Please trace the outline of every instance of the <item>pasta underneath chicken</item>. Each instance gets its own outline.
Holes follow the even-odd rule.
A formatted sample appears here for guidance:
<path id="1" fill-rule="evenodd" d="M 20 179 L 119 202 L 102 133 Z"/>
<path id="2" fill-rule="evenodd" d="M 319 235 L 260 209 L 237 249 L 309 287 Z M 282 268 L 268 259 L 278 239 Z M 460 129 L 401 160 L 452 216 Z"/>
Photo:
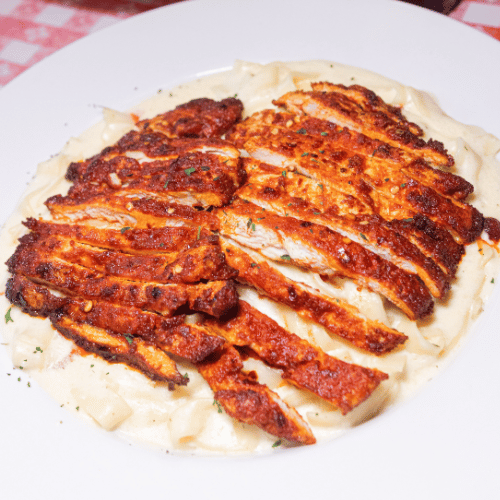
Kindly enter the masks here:
<path id="1" fill-rule="evenodd" d="M 495 153 L 500 149 L 500 140 L 449 119 L 425 94 L 360 69 L 317 61 L 266 65 L 238 62 L 233 69 L 160 94 L 126 113 L 106 111 L 104 121 L 68 144 L 60 155 L 41 165 L 36 179 L 4 231 L 6 271 L 6 307 L 10 320 L 3 332 L 15 365 L 29 372 L 65 406 L 76 409 L 87 420 L 131 438 L 168 449 L 206 454 L 256 452 L 332 439 L 412 394 L 441 368 L 471 326 L 491 292 L 499 267 L 500 212 L 494 197 L 500 183 Z"/>

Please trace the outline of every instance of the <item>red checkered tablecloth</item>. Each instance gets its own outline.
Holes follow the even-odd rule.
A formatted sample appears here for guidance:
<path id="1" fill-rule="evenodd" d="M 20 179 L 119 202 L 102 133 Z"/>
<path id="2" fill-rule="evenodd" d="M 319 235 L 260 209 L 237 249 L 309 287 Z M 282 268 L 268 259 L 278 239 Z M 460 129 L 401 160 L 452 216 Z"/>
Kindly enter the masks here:
<path id="1" fill-rule="evenodd" d="M 140 1 L 116 0 L 70 0 L 62 1 L 24 0 L 0 0 L 0 87 L 6 84 L 26 69 L 53 52 L 82 37 L 140 12 L 180 0 L 144 0 Z M 500 0 L 471 0 L 462 2 L 449 16 L 483 31 L 500 40 Z"/>

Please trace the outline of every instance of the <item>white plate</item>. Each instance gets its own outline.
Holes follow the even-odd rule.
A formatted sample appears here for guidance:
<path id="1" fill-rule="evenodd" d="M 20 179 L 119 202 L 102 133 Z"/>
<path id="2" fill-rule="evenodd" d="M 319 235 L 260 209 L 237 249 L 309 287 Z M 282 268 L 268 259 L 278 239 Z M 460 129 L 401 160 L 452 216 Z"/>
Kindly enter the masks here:
<path id="1" fill-rule="evenodd" d="M 435 95 L 446 112 L 462 122 L 478 125 L 500 137 L 499 42 L 439 14 L 393 1 L 275 0 L 187 2 L 151 11 L 92 35 L 52 55 L 14 80 L 0 92 L 1 222 L 12 212 L 38 162 L 59 151 L 67 139 L 101 119 L 100 105 L 123 110 L 157 92 L 203 73 L 230 67 L 236 58 L 261 62 L 276 60 L 326 59 L 369 69 Z M 499 491 L 500 345 L 496 331 L 500 316 L 500 291 L 497 285 L 487 310 L 454 363 L 411 400 L 335 441 L 324 445 L 284 451 L 266 457 L 229 460 L 171 456 L 129 445 L 108 434 L 87 427 L 60 408 L 34 385 L 5 374 L 12 369 L 4 349 L 0 349 L 0 491 L 3 499 L 65 499 L 161 497 L 186 498 L 313 498 L 320 495 L 333 498 L 493 498 Z"/>

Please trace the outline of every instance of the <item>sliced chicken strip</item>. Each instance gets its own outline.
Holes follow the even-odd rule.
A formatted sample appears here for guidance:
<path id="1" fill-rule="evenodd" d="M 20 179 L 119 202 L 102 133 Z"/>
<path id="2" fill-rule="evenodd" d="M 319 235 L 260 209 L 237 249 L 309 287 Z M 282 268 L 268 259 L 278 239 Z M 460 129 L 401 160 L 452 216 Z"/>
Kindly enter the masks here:
<path id="1" fill-rule="evenodd" d="M 255 377 L 255 373 L 247 374 L 243 371 L 243 363 L 237 350 L 228 344 L 223 349 L 197 365 L 198 370 L 214 392 L 214 397 L 229 415 L 239 421 L 256 426 L 273 435 L 289 441 L 304 444 L 314 444 L 316 440 L 309 427 L 296 410 L 290 407 L 266 386 L 258 383 Z"/>
<path id="2" fill-rule="evenodd" d="M 52 324 L 63 336 L 72 341 L 78 346 L 88 352 L 95 354 L 112 363 L 123 363 L 138 370 L 153 381 L 168 383 L 169 389 L 173 390 L 175 385 L 186 385 L 188 380 L 178 372 L 175 362 L 165 353 L 153 345 L 145 342 L 141 339 L 112 334 L 103 329 L 77 323 L 65 316 L 58 318 L 52 318 Z"/>
<path id="3" fill-rule="evenodd" d="M 88 219 L 96 219 L 125 227 L 129 226 L 140 229 L 157 228 L 188 225 L 197 227 L 201 226 L 213 231 L 218 230 L 218 221 L 210 212 L 203 210 L 198 210 L 190 206 L 172 203 L 150 197 L 132 199 L 119 191 L 105 196 L 99 195 L 83 200 L 66 197 L 58 195 L 50 198 L 45 202 L 53 217 L 59 222 L 73 222 Z"/>
<path id="4" fill-rule="evenodd" d="M 311 84 L 313 91 L 309 92 L 298 91 L 288 93 L 276 100 L 272 104 L 283 107 L 292 112 L 305 114 L 314 117 L 330 121 L 357 131 L 418 155 L 431 164 L 448 167 L 453 166 L 454 162 L 453 157 L 447 153 L 442 143 L 434 140 L 425 141 L 421 136 L 421 128 L 407 121 L 395 107 L 389 107 L 372 92 L 367 89 L 359 92 L 360 86 L 356 86 L 353 92 L 351 87 L 320 82 Z M 370 94 L 375 99 L 365 99 L 366 92 Z"/>
<path id="5" fill-rule="evenodd" d="M 146 119 L 137 123 L 140 128 L 160 132 L 170 137 L 219 137 L 232 127 L 242 117 L 243 105 L 239 99 L 233 98 L 227 98 L 218 102 L 207 98 L 200 98 L 178 106 L 174 110 L 158 115 L 151 119 Z"/>

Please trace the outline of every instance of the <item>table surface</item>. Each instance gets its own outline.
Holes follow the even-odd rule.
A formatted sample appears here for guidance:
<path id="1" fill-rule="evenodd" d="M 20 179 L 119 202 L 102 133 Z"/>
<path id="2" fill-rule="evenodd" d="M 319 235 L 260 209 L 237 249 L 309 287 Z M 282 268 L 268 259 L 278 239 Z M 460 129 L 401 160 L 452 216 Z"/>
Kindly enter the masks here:
<path id="1" fill-rule="evenodd" d="M 12 80 L 21 73 L 47 56 L 75 40 L 129 17 L 153 8 L 168 4 L 175 3 L 181 0 L 145 0 L 139 1 L 117 0 L 66 0 L 54 1 L 32 0 L 0 0 L 0 88 Z M 448 16 L 463 22 L 500 40 L 500 0 L 467 0 L 462 2 Z"/>

